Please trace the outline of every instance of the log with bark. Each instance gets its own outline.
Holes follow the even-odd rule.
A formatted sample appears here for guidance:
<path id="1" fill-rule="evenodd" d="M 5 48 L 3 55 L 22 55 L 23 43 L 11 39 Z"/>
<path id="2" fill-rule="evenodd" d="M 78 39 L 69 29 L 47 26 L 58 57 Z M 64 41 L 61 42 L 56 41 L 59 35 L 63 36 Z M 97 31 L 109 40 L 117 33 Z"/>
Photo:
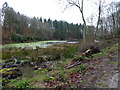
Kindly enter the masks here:
<path id="1" fill-rule="evenodd" d="M 83 56 L 89 57 L 96 53 L 99 53 L 100 51 L 101 50 L 97 47 L 91 46 L 90 48 L 85 50 L 86 51 L 82 53 L 82 57 Z"/>

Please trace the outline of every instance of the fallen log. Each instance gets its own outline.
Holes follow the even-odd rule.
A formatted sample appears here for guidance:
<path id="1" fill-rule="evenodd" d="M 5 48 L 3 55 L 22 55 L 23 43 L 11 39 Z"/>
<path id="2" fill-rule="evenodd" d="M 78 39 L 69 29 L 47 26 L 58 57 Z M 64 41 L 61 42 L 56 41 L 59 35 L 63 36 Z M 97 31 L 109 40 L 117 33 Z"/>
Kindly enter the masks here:
<path id="1" fill-rule="evenodd" d="M 84 52 L 83 51 L 82 56 L 86 56 L 87 57 L 91 56 L 96 53 L 99 53 L 100 51 L 101 50 L 97 47 L 92 46 Z"/>
<path id="2" fill-rule="evenodd" d="M 18 68 L 16 67 L 13 68 L 13 67 L 9 68 L 4 68 L 0 70 L 0 74 L 2 74 L 2 78 L 9 79 L 14 79 L 22 75 L 22 74 Z"/>
<path id="3" fill-rule="evenodd" d="M 76 66 L 81 64 L 82 62 L 83 61 L 79 61 L 75 62 L 75 63 L 71 65 L 66 67 L 66 69 L 69 69 Z"/>

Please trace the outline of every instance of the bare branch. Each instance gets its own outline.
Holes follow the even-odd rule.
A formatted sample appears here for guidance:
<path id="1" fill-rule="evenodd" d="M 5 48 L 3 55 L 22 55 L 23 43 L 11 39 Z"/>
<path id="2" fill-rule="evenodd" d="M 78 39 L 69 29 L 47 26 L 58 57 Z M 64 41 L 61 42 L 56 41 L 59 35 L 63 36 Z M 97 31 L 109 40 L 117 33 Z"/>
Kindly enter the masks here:
<path id="1" fill-rule="evenodd" d="M 71 7 L 75 5 L 73 5 L 67 4 L 62 12 L 64 12 L 66 9 Z"/>
<path id="2" fill-rule="evenodd" d="M 72 0 L 67 0 L 67 2 L 71 5 L 77 6 L 79 9 L 80 7 L 77 3 Z"/>

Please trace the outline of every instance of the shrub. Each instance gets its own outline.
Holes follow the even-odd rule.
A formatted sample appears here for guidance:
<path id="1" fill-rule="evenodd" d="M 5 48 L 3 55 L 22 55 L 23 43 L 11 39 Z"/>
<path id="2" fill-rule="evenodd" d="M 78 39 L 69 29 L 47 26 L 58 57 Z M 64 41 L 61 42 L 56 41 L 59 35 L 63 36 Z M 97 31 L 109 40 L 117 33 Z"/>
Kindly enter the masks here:
<path id="1" fill-rule="evenodd" d="M 78 50 L 79 49 L 75 46 L 68 46 L 70 47 L 66 47 L 66 49 L 63 53 L 63 55 L 62 53 L 63 57 L 68 58 L 72 58 L 74 55 Z"/>
<path id="2" fill-rule="evenodd" d="M 11 39 L 16 42 L 22 42 L 27 40 L 27 37 L 23 35 L 15 33 L 12 33 L 11 35 Z"/>

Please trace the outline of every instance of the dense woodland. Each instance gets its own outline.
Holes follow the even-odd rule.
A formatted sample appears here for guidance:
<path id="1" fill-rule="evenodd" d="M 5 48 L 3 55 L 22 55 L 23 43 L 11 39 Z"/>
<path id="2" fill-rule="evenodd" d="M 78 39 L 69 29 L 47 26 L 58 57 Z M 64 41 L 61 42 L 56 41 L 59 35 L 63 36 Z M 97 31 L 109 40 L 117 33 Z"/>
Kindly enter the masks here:
<path id="1" fill-rule="evenodd" d="M 84 25 L 80 23 L 81 24 L 77 24 L 69 23 L 65 21 L 59 21 L 55 20 L 53 21 L 49 18 L 48 20 L 44 18 L 40 17 L 34 17 L 32 18 L 15 11 L 12 7 L 9 7 L 7 2 L 3 4 L 1 11 L 1 18 L 2 24 L 1 22 L 2 28 L 2 35 L 3 43 L 21 42 L 39 41 L 44 40 L 64 40 L 79 39 L 83 38 L 83 27 Z M 96 37 L 105 35 L 113 33 L 117 33 L 118 29 L 119 31 L 120 23 L 120 13 L 119 15 L 120 9 L 120 3 L 118 2 L 112 2 L 111 4 L 107 6 L 107 18 L 104 14 L 104 12 L 101 12 L 100 17 L 98 21 L 97 30 L 95 26 L 91 25 L 87 26 L 86 35 L 88 38 L 92 36 Z M 91 24 L 93 21 L 91 20 L 95 17 L 90 17 Z M 101 7 L 101 11 L 103 8 L 105 7 Z"/>
<path id="2" fill-rule="evenodd" d="M 13 8 L 8 6 L 8 5 L 6 2 L 3 6 L 2 10 L 4 17 L 4 22 L 2 27 L 3 29 L 3 44 L 5 40 L 6 41 L 8 41 L 4 43 L 7 43 L 9 41 L 16 42 L 20 42 L 33 41 L 40 40 L 38 41 L 45 40 L 53 40 L 53 39 L 57 40 L 74 39 L 78 39 L 82 38 L 82 26 L 81 24 L 77 24 L 69 23 L 65 21 L 59 21 L 55 20 L 53 21 L 50 19 L 43 19 L 41 16 L 40 18 L 36 17 L 31 18 L 19 13 L 20 12 L 15 12 Z"/>

